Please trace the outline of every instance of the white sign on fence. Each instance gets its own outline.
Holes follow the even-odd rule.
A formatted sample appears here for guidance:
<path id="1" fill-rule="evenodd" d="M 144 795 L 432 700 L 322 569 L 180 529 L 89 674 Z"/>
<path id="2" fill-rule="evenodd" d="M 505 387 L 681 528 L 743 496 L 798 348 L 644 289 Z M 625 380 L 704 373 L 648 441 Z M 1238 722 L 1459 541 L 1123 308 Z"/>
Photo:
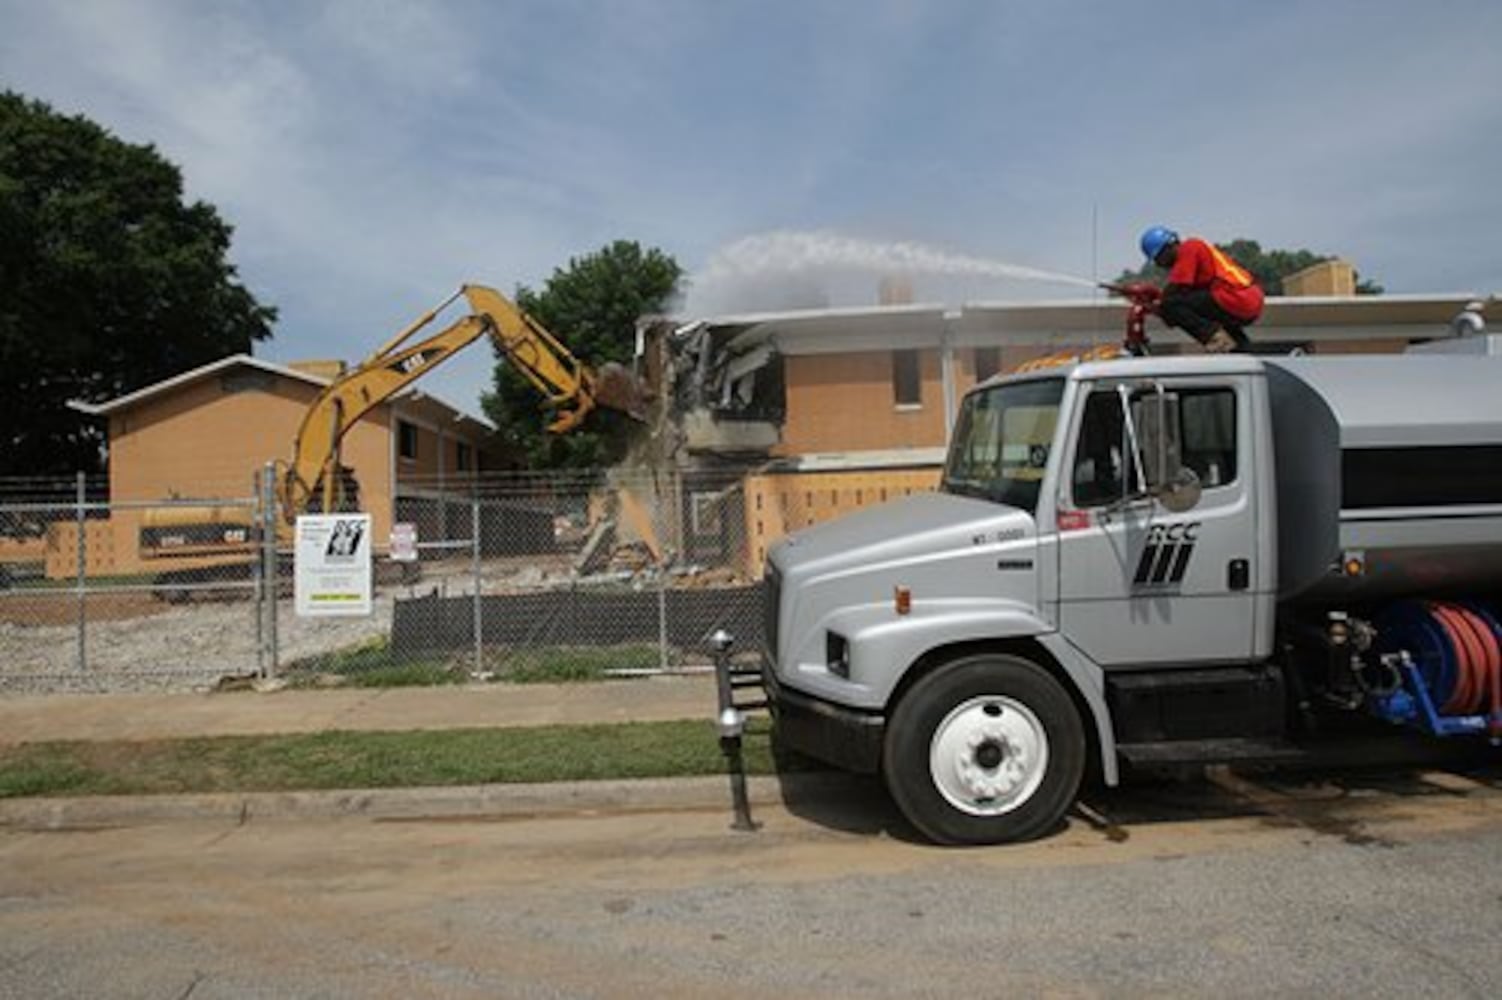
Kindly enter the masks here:
<path id="1" fill-rule="evenodd" d="M 296 615 L 301 616 L 349 616 L 370 615 L 372 607 L 371 519 L 370 514 L 299 515 L 296 526 L 294 590 Z"/>
<path id="2" fill-rule="evenodd" d="M 417 541 L 417 527 L 414 523 L 405 522 L 394 524 L 391 529 L 389 558 L 393 561 L 402 562 L 412 562 L 418 560 Z"/>

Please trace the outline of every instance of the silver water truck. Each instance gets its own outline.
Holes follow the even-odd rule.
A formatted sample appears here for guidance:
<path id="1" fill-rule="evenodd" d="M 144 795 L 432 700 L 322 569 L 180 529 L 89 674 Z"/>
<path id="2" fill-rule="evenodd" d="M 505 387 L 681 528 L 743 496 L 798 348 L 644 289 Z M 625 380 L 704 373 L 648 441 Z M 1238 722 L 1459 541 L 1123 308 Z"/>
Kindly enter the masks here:
<path id="1" fill-rule="evenodd" d="M 1324 358 L 1156 357 L 1087 363 L 992 380 L 968 392 L 960 410 L 939 489 L 794 533 L 768 554 L 764 683 L 782 742 L 850 770 L 881 773 L 900 810 L 926 836 L 943 843 L 987 843 L 1032 838 L 1055 828 L 1075 799 L 1087 767 L 1115 785 L 1122 761 L 1147 765 L 1280 759 L 1295 754 L 1340 716 L 1363 714 L 1444 736 L 1502 737 L 1502 634 L 1495 607 L 1502 590 L 1502 357 L 1482 352 Z"/>

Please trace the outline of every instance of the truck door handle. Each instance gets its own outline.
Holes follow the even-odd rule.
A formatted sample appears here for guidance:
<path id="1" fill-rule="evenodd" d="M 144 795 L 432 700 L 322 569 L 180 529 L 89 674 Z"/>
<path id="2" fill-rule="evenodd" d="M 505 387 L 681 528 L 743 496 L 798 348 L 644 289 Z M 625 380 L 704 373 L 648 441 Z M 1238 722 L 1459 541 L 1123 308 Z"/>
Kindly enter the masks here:
<path id="1" fill-rule="evenodd" d="M 1234 559 L 1229 562 L 1227 580 L 1228 588 L 1232 591 L 1243 591 L 1249 588 L 1250 579 L 1249 564 L 1248 559 Z"/>

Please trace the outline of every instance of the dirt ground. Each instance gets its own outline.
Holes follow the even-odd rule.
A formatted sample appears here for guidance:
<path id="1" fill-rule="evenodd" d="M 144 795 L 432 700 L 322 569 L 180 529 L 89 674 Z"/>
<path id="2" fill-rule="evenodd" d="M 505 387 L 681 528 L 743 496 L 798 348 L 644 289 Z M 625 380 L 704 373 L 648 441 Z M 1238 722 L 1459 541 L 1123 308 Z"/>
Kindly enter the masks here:
<path id="1" fill-rule="evenodd" d="M 51 626 L 76 625 L 80 612 L 78 596 L 62 589 L 40 593 L 0 594 L 0 622 L 18 626 Z M 132 592 L 89 594 L 83 598 L 83 615 L 87 622 L 121 621 L 164 614 L 173 606 L 150 592 Z"/>
<path id="2" fill-rule="evenodd" d="M 1502 938 L 1502 784 L 1497 773 L 1411 772 L 1371 777 L 1327 776 L 1284 783 L 1222 775 L 1211 782 L 1139 786 L 1098 796 L 1062 831 L 1035 844 L 957 851 L 917 843 L 880 796 L 835 808 L 761 809 L 757 834 L 732 832 L 724 812 L 541 816 L 515 821 L 316 822 L 210 825 L 0 835 L 0 969 L 14 995 L 148 997 L 802 997 L 1493 996 L 1502 995 L 1502 970 L 1486 958 Z"/>

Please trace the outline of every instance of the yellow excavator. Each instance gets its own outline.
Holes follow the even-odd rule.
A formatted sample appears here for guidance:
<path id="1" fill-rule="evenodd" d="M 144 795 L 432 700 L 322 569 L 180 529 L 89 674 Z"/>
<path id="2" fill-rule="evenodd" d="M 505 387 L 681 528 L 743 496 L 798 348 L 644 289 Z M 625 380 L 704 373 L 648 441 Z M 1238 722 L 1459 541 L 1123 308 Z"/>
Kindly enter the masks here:
<path id="1" fill-rule="evenodd" d="M 355 509 L 359 491 L 351 473 L 340 461 L 340 443 L 360 418 L 481 337 L 488 335 L 501 353 L 539 391 L 555 414 L 547 430 L 562 434 L 576 428 L 596 406 L 616 410 L 645 421 L 648 395 L 635 375 L 619 364 L 608 363 L 595 368 L 580 361 L 544 326 L 495 289 L 479 285 L 467 285 L 400 331 L 361 363 L 337 376 L 309 405 L 296 436 L 293 457 L 277 483 L 282 520 L 278 534 L 288 538 L 299 514 Z M 189 511 L 179 507 L 150 508 L 142 513 L 141 555 L 148 558 L 243 555 L 252 551 L 254 531 L 245 508 L 215 507 Z M 414 343 L 413 339 L 462 296 L 471 310 L 445 328 Z"/>
<path id="2" fill-rule="evenodd" d="M 301 513 L 338 510 L 349 504 L 349 479 L 339 460 L 340 441 L 361 417 L 482 336 L 489 336 L 502 354 L 540 392 L 556 414 L 547 430 L 563 434 L 578 426 L 593 409 L 603 406 L 645 421 L 646 394 L 637 378 L 621 365 L 611 362 L 594 369 L 577 359 L 561 341 L 504 295 L 489 287 L 465 284 L 453 295 L 403 329 L 362 362 L 338 377 L 311 403 L 298 432 L 292 461 L 280 483 L 280 505 L 288 523 Z M 467 299 L 471 311 L 441 331 L 415 343 L 408 343 L 461 296 Z"/>

